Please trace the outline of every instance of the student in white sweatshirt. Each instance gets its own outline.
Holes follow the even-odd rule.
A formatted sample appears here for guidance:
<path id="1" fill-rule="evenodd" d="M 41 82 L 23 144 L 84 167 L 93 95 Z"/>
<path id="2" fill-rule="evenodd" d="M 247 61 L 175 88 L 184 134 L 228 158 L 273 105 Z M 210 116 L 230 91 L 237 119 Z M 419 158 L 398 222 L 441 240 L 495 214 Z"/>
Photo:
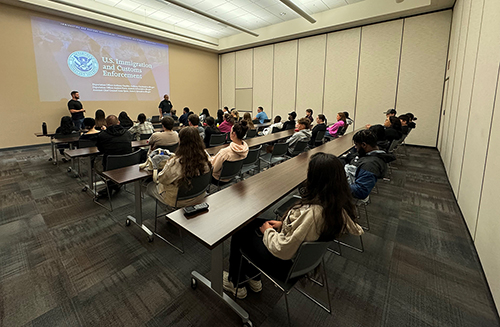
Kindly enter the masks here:
<path id="1" fill-rule="evenodd" d="M 358 235 L 362 234 L 362 228 L 353 221 L 356 215 L 351 194 L 342 163 L 333 154 L 317 153 L 310 158 L 305 189 L 302 199 L 288 211 L 280 221 L 256 219 L 237 232 L 232 236 L 229 263 L 229 272 L 224 272 L 223 286 L 225 290 L 235 294 L 242 249 L 259 267 L 275 276 L 285 276 L 292 265 L 292 260 L 303 242 L 322 241 L 329 241 L 343 233 L 347 232 Z M 262 285 L 258 271 L 244 260 L 239 281 L 244 281 L 249 277 L 248 285 L 252 291 L 257 292 L 261 291 Z M 237 297 L 241 299 L 246 297 L 247 291 L 245 285 L 239 285 Z"/>

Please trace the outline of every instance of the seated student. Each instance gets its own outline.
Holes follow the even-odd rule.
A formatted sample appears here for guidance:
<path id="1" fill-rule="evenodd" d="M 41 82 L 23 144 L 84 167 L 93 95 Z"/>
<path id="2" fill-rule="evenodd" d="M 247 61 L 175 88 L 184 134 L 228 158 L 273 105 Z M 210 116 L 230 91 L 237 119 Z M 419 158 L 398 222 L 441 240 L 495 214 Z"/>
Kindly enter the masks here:
<path id="1" fill-rule="evenodd" d="M 346 160 L 347 164 L 345 168 L 353 197 L 357 199 L 364 199 L 368 196 L 378 180 L 385 176 L 387 169 L 387 163 L 394 161 L 396 159 L 394 155 L 388 154 L 384 151 L 379 149 L 377 145 L 377 139 L 374 133 L 369 130 L 362 130 L 353 135 L 353 141 L 356 149 L 356 153 L 347 156 Z"/>
<path id="2" fill-rule="evenodd" d="M 251 130 L 255 129 L 255 127 L 251 117 L 250 113 L 246 112 L 243 116 L 243 120 L 247 121 L 247 125 L 250 131 Z"/>
<path id="3" fill-rule="evenodd" d="M 221 133 L 219 129 L 219 128 L 216 127 L 215 123 L 215 119 L 212 117 L 208 117 L 206 120 L 207 127 L 205 129 L 204 143 L 207 148 L 210 146 L 210 141 L 211 135 L 215 134 L 219 134 Z"/>
<path id="4" fill-rule="evenodd" d="M 230 134 L 231 142 L 228 147 L 222 149 L 215 155 L 210 159 L 213 166 L 212 183 L 217 184 L 219 183 L 220 175 L 222 170 L 222 166 L 224 161 L 237 161 L 246 158 L 249 149 L 247 143 L 243 139 L 246 134 L 248 129 L 246 121 L 241 121 L 243 122 L 238 122 L 233 125 Z M 225 184 L 230 181 L 224 180 L 220 180 L 220 185 Z"/>
<path id="5" fill-rule="evenodd" d="M 178 133 L 172 130 L 174 126 L 174 119 L 170 116 L 164 116 L 161 121 L 163 129 L 163 132 L 156 132 L 152 134 L 148 142 L 150 146 L 150 152 L 156 149 L 172 145 L 179 143 L 179 138 Z"/>
<path id="6" fill-rule="evenodd" d="M 227 133 L 231 132 L 231 129 L 234 124 L 234 120 L 233 116 L 230 115 L 232 114 L 227 113 L 225 114 L 224 115 L 224 120 L 219 126 L 219 130 L 223 133 Z"/>
<path id="7" fill-rule="evenodd" d="M 203 138 L 204 140 L 205 133 L 205 129 L 201 126 L 199 126 L 200 123 L 199 116 L 195 114 L 192 114 L 188 116 L 188 125 L 197 129 L 202 140 Z"/>
<path id="8" fill-rule="evenodd" d="M 277 115 L 274 119 L 274 120 L 273 124 L 266 128 L 262 131 L 262 135 L 267 135 L 272 133 L 273 128 L 276 128 L 280 130 L 283 128 L 283 124 L 281 121 L 281 116 Z"/>
<path id="9" fill-rule="evenodd" d="M 290 112 L 288 115 L 288 119 L 287 121 L 283 123 L 283 128 L 281 129 L 285 130 L 294 129 L 296 125 L 296 124 L 295 120 L 297 115 L 296 112 Z"/>
<path id="10" fill-rule="evenodd" d="M 106 120 L 104 111 L 100 109 L 97 109 L 95 113 L 95 129 L 100 130 L 102 130 L 106 128 Z"/>
<path id="11" fill-rule="evenodd" d="M 409 125 L 408 127 L 409 121 L 409 117 L 406 115 L 401 115 L 398 117 L 401 123 L 401 131 L 403 135 L 408 135 L 409 131 Z"/>
<path id="12" fill-rule="evenodd" d="M 262 289 L 261 277 L 258 270 L 244 259 L 240 270 L 241 249 L 261 268 L 268 273 L 278 278 L 286 278 L 299 248 L 303 242 L 326 241 L 333 240 L 347 231 L 358 236 L 363 233 L 361 227 L 353 222 L 356 218 L 356 211 L 349 188 L 341 161 L 333 155 L 320 152 L 312 155 L 308 165 L 307 178 L 301 200 L 289 210 L 279 221 L 273 220 L 255 219 L 234 234 L 231 239 L 229 262 L 229 272 L 223 272 L 223 288 L 234 295 L 238 286 L 237 298 L 244 299 L 247 295 L 247 290 L 243 282 L 247 277 L 251 278 L 247 283 L 251 290 L 259 293 Z M 240 283 L 237 287 L 237 284 L 239 278 Z"/>
<path id="13" fill-rule="evenodd" d="M 231 114 L 233 117 L 235 122 L 241 121 L 240 120 L 240 118 L 238 110 L 237 110 L 233 108 L 232 112 L 231 110 Z"/>
<path id="14" fill-rule="evenodd" d="M 206 118 L 210 117 L 210 114 L 207 108 L 205 108 L 201 111 L 203 112 L 199 115 L 199 119 L 202 125 L 205 122 Z"/>
<path id="15" fill-rule="evenodd" d="M 78 135 L 79 129 L 78 129 L 74 126 L 72 118 L 69 116 L 63 116 L 60 122 L 60 126 L 56 129 L 55 133 L 54 138 L 59 139 Z M 57 148 L 59 149 L 60 154 L 64 154 L 64 149 L 68 149 L 70 145 L 66 144 L 57 144 Z M 65 162 L 68 161 L 63 156 L 62 160 Z"/>
<path id="16" fill-rule="evenodd" d="M 312 146 L 314 146 L 316 142 L 316 139 L 318 132 L 322 131 L 326 131 L 327 125 L 326 127 L 325 121 L 326 119 L 324 115 L 323 114 L 319 114 L 316 119 L 316 124 L 312 130 L 311 140 L 310 140 L 309 144 Z"/>
<path id="17" fill-rule="evenodd" d="M 385 112 L 384 112 L 386 116 L 386 118 L 393 116 L 396 116 L 397 112 L 395 109 L 389 109 Z"/>
<path id="18" fill-rule="evenodd" d="M 224 120 L 224 113 L 220 108 L 217 112 L 217 119 L 216 124 L 221 124 Z"/>
<path id="19" fill-rule="evenodd" d="M 344 112 L 339 112 L 336 117 L 337 121 L 336 123 L 329 127 L 327 127 L 327 131 L 326 136 L 330 136 L 335 137 L 339 136 L 339 131 L 346 126 L 346 118 Z"/>
<path id="20" fill-rule="evenodd" d="M 393 140 L 398 140 L 402 137 L 401 126 L 401 122 L 397 117 L 393 116 L 389 116 L 384 123 L 384 125 L 373 125 L 375 126 L 367 125 L 367 127 L 377 136 L 377 142 L 380 148 L 386 151 L 388 150 Z"/>
<path id="21" fill-rule="evenodd" d="M 176 116 L 176 111 L 175 109 L 171 109 L 170 114 L 171 112 L 171 116 L 174 120 L 174 122 L 179 120 L 179 118 L 180 117 Z"/>
<path id="22" fill-rule="evenodd" d="M 268 118 L 267 114 L 264 112 L 263 107 L 259 107 L 258 106 L 257 111 L 258 112 L 254 120 L 259 120 L 260 125 L 261 124 L 265 123 L 265 120 L 269 119 Z"/>
<path id="23" fill-rule="evenodd" d="M 190 110 L 188 107 L 184 107 L 183 112 L 183 113 L 179 118 L 179 122 L 185 126 L 188 126 L 188 118 Z"/>
<path id="24" fill-rule="evenodd" d="M 410 130 L 416 128 L 416 123 L 414 121 L 418 120 L 417 119 L 412 113 L 408 113 L 406 114 L 409 118 L 409 121 L 408 126 Z"/>
<path id="25" fill-rule="evenodd" d="M 146 114 L 142 113 L 138 115 L 138 122 L 133 125 L 128 131 L 132 134 L 134 139 L 139 140 L 140 140 L 140 135 L 143 134 L 150 134 L 154 133 L 154 128 L 151 122 L 146 121 Z"/>
<path id="26" fill-rule="evenodd" d="M 312 133 L 310 129 L 310 123 L 309 119 L 304 117 L 298 120 L 296 132 L 289 138 L 287 139 L 286 144 L 288 144 L 288 152 L 292 154 L 294 150 L 297 143 L 302 140 L 309 142 L 311 138 Z"/>
<path id="27" fill-rule="evenodd" d="M 223 115 L 226 113 L 230 113 L 229 110 L 230 109 L 226 106 L 224 106 L 222 110 L 223 111 Z"/>
<path id="28" fill-rule="evenodd" d="M 118 117 L 121 127 L 127 129 L 131 128 L 134 124 L 133 122 L 125 111 L 121 111 Z"/>
<path id="29" fill-rule="evenodd" d="M 162 171 L 158 173 L 158 181 L 150 182 L 147 187 L 148 194 L 162 202 L 172 207 L 176 205 L 176 199 L 179 186 L 183 183 L 187 182 L 191 178 L 209 172 L 211 167 L 208 156 L 202 141 L 196 128 L 192 127 L 185 127 L 179 131 L 179 145 L 175 153 L 166 163 Z M 202 194 L 195 198 L 178 202 L 176 206 L 181 207 L 197 204 L 202 202 L 206 194 Z"/>
<path id="30" fill-rule="evenodd" d="M 309 108 L 310 109 L 306 109 L 306 114 L 305 118 L 308 118 L 310 120 L 311 124 L 312 124 L 314 120 L 313 115 L 313 110 Z"/>
<path id="31" fill-rule="evenodd" d="M 99 130 L 95 129 L 95 120 L 92 118 L 90 118 L 89 117 L 84 119 L 83 124 L 84 128 L 88 131 L 87 132 L 81 135 L 79 139 L 84 139 L 89 140 L 93 142 L 97 142 L 97 137 L 100 132 Z"/>

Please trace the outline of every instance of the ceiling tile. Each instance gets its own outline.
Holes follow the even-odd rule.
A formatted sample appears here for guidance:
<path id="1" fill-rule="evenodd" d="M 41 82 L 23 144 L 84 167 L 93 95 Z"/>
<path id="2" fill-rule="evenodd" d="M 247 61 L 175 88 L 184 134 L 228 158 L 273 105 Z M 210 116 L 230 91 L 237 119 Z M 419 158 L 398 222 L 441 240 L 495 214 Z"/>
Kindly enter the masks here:
<path id="1" fill-rule="evenodd" d="M 294 19 L 300 17 L 300 16 L 290 9 L 284 5 L 282 4 L 276 4 L 274 5 L 266 8 L 266 10 L 277 16 L 281 17 L 284 20 L 289 20 Z M 282 16 L 280 14 L 282 13 L 286 13 L 286 15 Z"/>
<path id="2" fill-rule="evenodd" d="M 309 2 L 305 4 L 303 4 L 303 7 L 307 8 L 312 14 L 328 10 L 330 9 L 320 0 L 316 0 L 316 1 Z"/>
<path id="3" fill-rule="evenodd" d="M 114 6 L 117 8 L 122 9 L 128 11 L 132 11 L 139 7 L 140 5 L 141 4 L 128 0 L 122 0 Z"/>
<path id="4" fill-rule="evenodd" d="M 277 1 L 275 0 L 257 0 L 252 2 L 263 8 L 266 8 L 277 4 Z"/>
<path id="5" fill-rule="evenodd" d="M 150 18 L 160 21 L 161 21 L 165 19 L 170 16 L 170 15 L 162 11 L 157 11 L 147 17 Z"/>
<path id="6" fill-rule="evenodd" d="M 206 11 L 214 15 L 216 15 L 226 13 L 232 11 L 238 8 L 236 6 L 226 2 L 226 3 L 223 4 Z"/>
<path id="7" fill-rule="evenodd" d="M 143 16 L 148 16 L 159 10 L 143 5 L 141 5 L 133 11 L 133 12 Z"/>
<path id="8" fill-rule="evenodd" d="M 121 1 L 119 0 L 96 0 L 96 2 L 102 3 L 107 5 L 114 6 L 119 2 Z"/>
<path id="9" fill-rule="evenodd" d="M 365 0 L 346 0 L 348 4 L 351 4 L 363 1 Z"/>
<path id="10" fill-rule="evenodd" d="M 333 9 L 339 7 L 347 5 L 346 1 L 344 0 L 323 0 L 323 3 L 329 7 L 329 9 Z"/>
<path id="11" fill-rule="evenodd" d="M 208 10 L 223 4 L 227 1 L 223 0 L 204 0 L 196 5 L 195 8 L 201 10 Z"/>
<path id="12" fill-rule="evenodd" d="M 185 20 L 175 23 L 175 25 L 183 28 L 188 28 L 196 24 L 194 24 L 194 23 L 188 20 Z"/>

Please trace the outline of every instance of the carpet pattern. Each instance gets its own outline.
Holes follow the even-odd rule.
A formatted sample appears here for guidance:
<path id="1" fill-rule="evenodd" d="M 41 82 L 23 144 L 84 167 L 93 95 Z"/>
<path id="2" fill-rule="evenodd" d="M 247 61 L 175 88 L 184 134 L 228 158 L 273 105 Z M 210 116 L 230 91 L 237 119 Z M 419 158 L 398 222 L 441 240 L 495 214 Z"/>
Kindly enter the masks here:
<path id="1" fill-rule="evenodd" d="M 242 321 L 208 290 L 200 285 L 196 291 L 190 288 L 190 272 L 194 269 L 207 276 L 210 269 L 210 252 L 191 237 L 184 236 L 185 254 L 181 254 L 158 239 L 151 244 L 137 227 L 125 227 L 125 217 L 134 211 L 133 195 L 122 190 L 113 201 L 114 211 L 110 212 L 94 204 L 90 196 L 82 191 L 82 183 L 66 171 L 68 164 L 52 165 L 48 160 L 51 149 L 47 146 L 0 151 L 0 326 L 240 326 Z M 293 326 L 499 326 L 499 320 L 475 250 L 453 195 L 438 153 L 435 149 L 408 147 L 408 157 L 400 159 L 392 173 L 391 181 L 379 181 L 377 194 L 371 194 L 372 202 L 368 207 L 371 230 L 363 236 L 364 254 L 343 247 L 341 256 L 328 253 L 325 258 L 333 311 L 331 316 L 295 290 L 288 296 Z M 238 302 L 249 313 L 254 326 L 282 326 L 287 324 L 284 296 L 264 277 L 264 290 L 260 293 L 249 292 L 247 299 Z M 161 233 L 178 245 L 181 241 L 176 228 L 161 220 Z M 146 196 L 143 207 L 146 226 L 153 227 L 154 201 Z M 325 302 L 324 288 L 302 282 L 301 286 Z M 359 238 L 349 237 L 344 241 L 359 245 Z M 229 244 L 225 242 L 226 266 Z M 265 216 L 274 217 L 270 210 Z"/>

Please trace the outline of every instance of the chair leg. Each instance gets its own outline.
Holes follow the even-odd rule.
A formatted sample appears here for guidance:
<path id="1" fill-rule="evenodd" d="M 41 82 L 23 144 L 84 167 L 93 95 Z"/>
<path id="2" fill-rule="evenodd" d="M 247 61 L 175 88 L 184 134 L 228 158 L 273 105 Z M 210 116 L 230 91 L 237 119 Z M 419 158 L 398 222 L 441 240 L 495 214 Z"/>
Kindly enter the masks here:
<path id="1" fill-rule="evenodd" d="M 367 227 L 363 227 L 363 229 L 365 229 L 367 231 L 371 230 L 370 229 L 369 219 L 368 216 L 367 205 L 364 205 L 365 217 L 366 217 Z"/>
<path id="2" fill-rule="evenodd" d="M 329 251 L 337 255 L 342 256 L 341 243 L 335 240 L 334 239 L 334 244 L 335 242 L 338 246 L 338 251 L 335 250 L 330 248 L 329 246 L 327 249 Z"/>
<path id="3" fill-rule="evenodd" d="M 291 321 L 288 302 L 287 296 L 287 292 L 284 292 L 286 307 L 287 312 L 288 322 L 289 327 L 291 327 Z"/>

